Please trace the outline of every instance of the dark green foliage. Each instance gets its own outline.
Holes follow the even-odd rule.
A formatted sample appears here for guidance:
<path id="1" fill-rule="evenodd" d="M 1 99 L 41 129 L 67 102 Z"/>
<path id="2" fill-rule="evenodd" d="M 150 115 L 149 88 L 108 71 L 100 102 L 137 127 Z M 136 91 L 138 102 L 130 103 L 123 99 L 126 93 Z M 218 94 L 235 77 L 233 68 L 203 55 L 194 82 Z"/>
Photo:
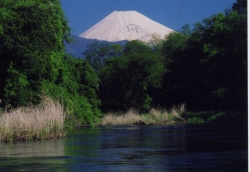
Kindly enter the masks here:
<path id="1" fill-rule="evenodd" d="M 108 58 L 120 56 L 122 52 L 122 46 L 117 44 L 109 45 L 111 44 L 104 44 L 96 42 L 92 43 L 93 44 L 88 45 L 88 48 L 83 54 L 88 63 L 95 69 L 95 71 L 102 69 L 103 65 Z"/>
<path id="2" fill-rule="evenodd" d="M 189 37 L 184 34 L 177 32 L 173 32 L 169 34 L 166 41 L 163 42 L 162 48 L 162 52 L 164 56 L 167 60 L 169 62 L 173 61 L 173 58 L 175 58 L 175 53 L 177 53 L 184 50 L 186 47 L 186 43 L 188 38 Z"/>
<path id="3" fill-rule="evenodd" d="M 137 40 L 133 40 L 133 41 L 128 42 L 125 46 L 123 53 L 125 56 L 130 55 L 136 54 L 147 53 L 151 53 L 152 51 L 151 47 L 149 46 L 145 43 L 141 41 Z"/>
<path id="4" fill-rule="evenodd" d="M 165 66 L 171 71 L 165 75 L 163 88 L 165 91 L 165 96 L 172 98 L 167 102 L 165 102 L 164 106 L 173 104 L 186 103 L 190 109 L 230 109 L 234 110 L 247 108 L 247 34 L 247 24 L 246 15 L 239 13 L 236 11 L 232 11 L 226 15 L 222 13 L 215 15 L 203 20 L 203 23 L 196 23 L 192 33 L 188 36 L 182 33 L 173 33 L 169 35 L 167 40 L 163 44 L 162 50 L 169 63 Z"/>
<path id="5" fill-rule="evenodd" d="M 58 75 L 58 71 L 61 65 L 61 58 L 64 52 L 63 39 L 69 33 L 69 29 L 64 25 L 66 21 L 60 6 L 57 3 L 57 1 L 46 1 L 42 2 L 38 1 L 30 1 L 26 2 L 20 1 L 9 1 L 5 0 L 0 2 L 1 4 L 0 22 L 3 29 L 0 38 L 0 54 L 1 58 L 0 65 L 1 74 L 0 97 L 3 98 L 5 105 L 10 103 L 14 106 L 26 104 L 29 101 L 36 101 L 37 92 L 41 91 L 40 88 L 43 80 L 55 81 Z M 33 90 L 34 92 L 30 92 L 29 90 Z"/>
<path id="6" fill-rule="evenodd" d="M 106 61 L 104 68 L 100 72 L 100 97 L 102 101 L 102 109 L 105 111 L 113 111 L 126 110 L 130 108 L 134 108 L 138 110 L 143 111 L 147 110 L 151 107 L 152 99 L 153 90 L 158 88 L 161 86 L 161 82 L 162 76 L 165 71 L 163 63 L 161 61 L 161 57 L 160 57 L 153 53 L 151 49 L 145 44 L 141 42 L 137 41 L 132 41 L 127 44 L 124 51 L 124 56 L 126 53 L 126 56 L 112 58 Z M 127 48 L 131 46 L 131 48 Z"/>
<path id="7" fill-rule="evenodd" d="M 204 71 L 204 75 L 209 76 L 214 84 L 210 84 L 210 88 L 212 95 L 210 100 L 220 106 L 219 108 L 229 108 L 234 110 L 239 109 L 246 108 L 247 98 L 247 31 L 247 27 L 246 16 L 237 14 L 237 12 L 233 11 L 227 17 L 222 14 L 218 14 L 212 19 L 213 25 L 204 31 L 202 41 L 204 46 L 203 51 L 205 55 L 201 60 L 202 64 L 207 71 Z"/>
<path id="8" fill-rule="evenodd" d="M 191 117 L 193 118 L 188 118 L 187 121 L 189 124 L 200 124 L 204 123 L 204 120 L 202 118 L 198 117 Z"/>
<path id="9" fill-rule="evenodd" d="M 240 14 L 248 15 L 247 14 L 247 0 L 237 0 L 237 2 L 233 4 L 232 9 L 236 11 Z"/>
<path id="10" fill-rule="evenodd" d="M 42 89 L 49 95 L 58 99 L 63 102 L 70 119 L 76 124 L 93 125 L 99 120 L 102 115 L 99 109 L 100 101 L 97 97 L 98 85 L 99 81 L 95 72 L 91 66 L 86 62 L 82 60 L 74 58 L 67 54 L 65 54 L 63 61 L 63 70 L 60 71 L 60 76 L 55 83 L 47 82 L 44 84 Z"/>
<path id="11" fill-rule="evenodd" d="M 88 63 L 78 59 L 73 58 L 65 53 L 63 41 L 70 42 L 69 34 L 70 30 L 58 0 L 35 0 L 31 1 L 13 0 L 4 0 L 0 2 L 0 91 L 1 107 L 18 106 L 25 106 L 31 103 L 35 104 L 39 103 L 41 96 L 45 95 L 57 99 L 63 103 L 71 122 L 67 121 L 69 123 L 92 125 L 97 122 L 101 115 L 99 108 L 100 101 L 97 97 L 98 85 L 99 80 L 93 69 Z"/>
<path id="12" fill-rule="evenodd" d="M 69 126 L 74 125 L 94 125 L 99 120 L 102 115 L 99 109 L 100 101 L 97 97 L 98 85 L 99 81 L 95 72 L 91 66 L 86 62 L 82 60 L 73 58 L 69 55 L 65 54 L 63 61 L 62 59 L 63 64 L 62 69 L 60 72 L 59 76 L 55 82 L 50 82 L 45 80 L 41 88 L 44 92 L 46 94 L 59 100 L 63 103 L 67 113 L 68 117 L 67 123 L 74 123 Z"/>
<path id="13" fill-rule="evenodd" d="M 161 99 L 159 99 L 159 104 L 164 107 L 170 107 L 170 106 L 188 102 L 191 86 L 189 86 L 190 79 L 189 76 L 192 75 L 193 71 L 192 71 L 194 68 L 191 67 L 193 65 L 193 59 L 187 58 L 186 59 L 185 53 L 186 43 L 188 39 L 189 38 L 185 35 L 181 33 L 177 32 L 172 32 L 174 33 L 169 34 L 167 40 L 163 42 L 162 49 L 163 56 L 165 57 L 166 61 L 165 65 L 169 72 L 164 75 L 164 79 L 163 82 Z"/>
<path id="14" fill-rule="evenodd" d="M 182 26 L 182 30 L 181 28 L 180 33 L 188 37 L 190 37 L 192 33 L 192 31 L 189 24 L 184 24 L 186 25 Z"/>
<path id="15" fill-rule="evenodd" d="M 242 110 L 236 111 L 220 111 L 216 110 L 218 111 L 211 111 L 193 112 L 187 112 L 186 118 L 189 124 L 199 124 L 203 123 L 208 124 L 230 125 L 230 126 L 234 125 L 239 125 L 242 127 L 247 127 L 247 111 Z"/>

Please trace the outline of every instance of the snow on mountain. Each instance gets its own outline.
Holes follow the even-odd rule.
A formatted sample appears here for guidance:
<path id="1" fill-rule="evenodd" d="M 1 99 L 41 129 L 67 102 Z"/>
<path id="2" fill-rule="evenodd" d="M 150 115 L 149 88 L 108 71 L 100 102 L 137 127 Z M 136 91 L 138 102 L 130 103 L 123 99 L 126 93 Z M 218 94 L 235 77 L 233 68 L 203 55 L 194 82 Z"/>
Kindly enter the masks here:
<path id="1" fill-rule="evenodd" d="M 124 40 L 134 40 L 138 39 L 141 40 L 146 41 L 150 40 L 152 32 L 153 33 L 161 34 L 162 39 L 166 34 L 168 34 L 173 30 L 161 24 L 156 22 L 141 14 L 135 11 L 114 11 L 109 15 L 89 29 L 78 36 L 80 37 L 88 39 L 92 39 L 103 40 L 111 42 L 114 42 Z"/>

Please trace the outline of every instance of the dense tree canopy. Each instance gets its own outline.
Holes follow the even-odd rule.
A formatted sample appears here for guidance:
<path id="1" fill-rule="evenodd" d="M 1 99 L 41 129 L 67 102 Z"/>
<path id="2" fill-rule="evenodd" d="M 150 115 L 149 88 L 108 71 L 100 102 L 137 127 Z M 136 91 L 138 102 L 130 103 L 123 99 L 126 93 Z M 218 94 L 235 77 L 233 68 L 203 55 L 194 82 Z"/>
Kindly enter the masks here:
<path id="1" fill-rule="evenodd" d="M 1 60 L 0 64 L 1 76 L 1 89 L 0 97 L 4 99 L 5 104 L 11 103 L 15 106 L 19 105 L 23 105 L 29 101 L 34 100 L 36 96 L 35 92 L 40 91 L 43 80 L 47 80 L 54 82 L 59 74 L 59 71 L 62 65 L 61 59 L 64 53 L 63 38 L 67 38 L 69 31 L 69 29 L 65 23 L 67 22 L 61 9 L 57 1 L 29 1 L 25 2 L 20 0 L 18 1 L 9 1 L 5 0 L 0 2 L 0 11 L 1 9 L 0 21 L 2 28 L 2 33 L 0 37 L 0 52 Z M 33 93 L 28 90 L 33 90 Z"/>
<path id="2" fill-rule="evenodd" d="M 117 57 L 121 55 L 122 51 L 122 46 L 118 44 L 113 44 L 111 45 L 107 43 L 105 44 L 95 42 L 89 45 L 88 46 L 87 50 L 85 50 L 83 54 L 88 63 L 97 71 L 101 69 L 107 59 L 113 57 Z"/>
<path id="3" fill-rule="evenodd" d="M 134 108 L 142 111 L 147 110 L 151 107 L 153 91 L 151 92 L 152 89 L 156 89 L 161 86 L 161 82 L 162 76 L 165 71 L 162 61 L 161 57 L 154 53 L 150 47 L 146 44 L 140 41 L 132 41 L 127 44 L 124 49 L 123 56 L 121 57 L 116 57 L 109 59 L 106 63 L 104 68 L 100 73 L 100 95 L 103 105 L 102 103 L 103 110 L 107 111 L 110 110 L 126 110 L 129 108 Z"/>
<path id="4" fill-rule="evenodd" d="M 39 103 L 40 97 L 44 95 L 58 99 L 64 104 L 68 114 L 72 116 L 78 123 L 91 124 L 97 121 L 101 114 L 98 107 L 100 103 L 97 97 L 98 79 L 92 67 L 87 63 L 71 57 L 65 53 L 63 41 L 69 42 L 71 39 L 69 36 L 70 31 L 65 17 L 58 0 L 35 0 L 31 1 L 13 0 L 4 0 L 0 2 L 0 94 L 0 99 L 2 99 L 1 107 L 12 106 L 25 106 L 30 103 Z"/>
<path id="5" fill-rule="evenodd" d="M 169 104 L 187 103 L 189 107 L 201 109 L 246 109 L 247 95 L 247 24 L 246 15 L 237 11 L 233 10 L 227 14 L 220 13 L 203 20 L 203 23 L 196 23 L 192 33 L 188 35 L 186 34 L 176 32 L 169 35 L 167 39 L 163 44 L 162 51 L 164 55 L 170 62 L 166 66 L 172 72 L 166 73 L 164 81 L 165 96 L 173 98 L 169 102 Z"/>

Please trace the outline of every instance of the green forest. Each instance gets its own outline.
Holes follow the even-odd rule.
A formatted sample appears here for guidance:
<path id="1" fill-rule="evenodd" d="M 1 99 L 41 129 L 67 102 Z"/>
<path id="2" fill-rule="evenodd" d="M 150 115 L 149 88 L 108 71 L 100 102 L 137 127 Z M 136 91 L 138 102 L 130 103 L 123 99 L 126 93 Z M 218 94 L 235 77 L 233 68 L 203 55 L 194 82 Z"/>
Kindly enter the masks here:
<path id="1" fill-rule="evenodd" d="M 74 42 L 71 37 L 67 19 L 63 11 L 59 0 L 0 0 L 0 109 L 4 110 L 21 106 L 35 105 L 39 104 L 43 96 L 47 96 L 62 103 L 66 111 L 68 124 L 94 125 L 108 112 L 126 111 L 132 108 L 137 110 L 141 113 L 146 113 L 153 107 L 170 108 L 177 105 L 186 104 L 187 110 L 192 112 L 213 111 L 247 112 L 247 0 L 239 0 L 232 4 L 232 8 L 204 19 L 192 26 L 185 24 L 180 31 L 172 32 L 161 40 L 156 33 L 148 43 L 137 40 L 128 42 L 125 46 L 95 43 L 91 44 L 83 54 L 84 59 L 78 59 L 65 52 L 65 43 Z"/>

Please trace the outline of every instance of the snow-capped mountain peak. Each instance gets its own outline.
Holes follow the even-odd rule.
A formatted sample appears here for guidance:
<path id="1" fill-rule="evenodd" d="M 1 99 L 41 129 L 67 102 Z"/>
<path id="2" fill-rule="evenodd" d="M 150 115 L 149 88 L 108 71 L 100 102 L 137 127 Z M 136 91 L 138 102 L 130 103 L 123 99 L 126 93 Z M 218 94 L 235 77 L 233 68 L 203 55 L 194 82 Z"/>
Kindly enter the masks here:
<path id="1" fill-rule="evenodd" d="M 122 40 L 133 40 L 137 39 L 141 40 L 146 41 L 150 40 L 152 32 L 153 33 L 161 34 L 162 39 L 166 34 L 168 34 L 173 30 L 161 24 L 156 22 L 141 14 L 135 11 L 114 11 L 109 15 L 99 22 L 86 31 L 79 35 L 80 37 L 88 39 L 92 39 L 103 40 L 111 42 L 121 41 Z"/>

